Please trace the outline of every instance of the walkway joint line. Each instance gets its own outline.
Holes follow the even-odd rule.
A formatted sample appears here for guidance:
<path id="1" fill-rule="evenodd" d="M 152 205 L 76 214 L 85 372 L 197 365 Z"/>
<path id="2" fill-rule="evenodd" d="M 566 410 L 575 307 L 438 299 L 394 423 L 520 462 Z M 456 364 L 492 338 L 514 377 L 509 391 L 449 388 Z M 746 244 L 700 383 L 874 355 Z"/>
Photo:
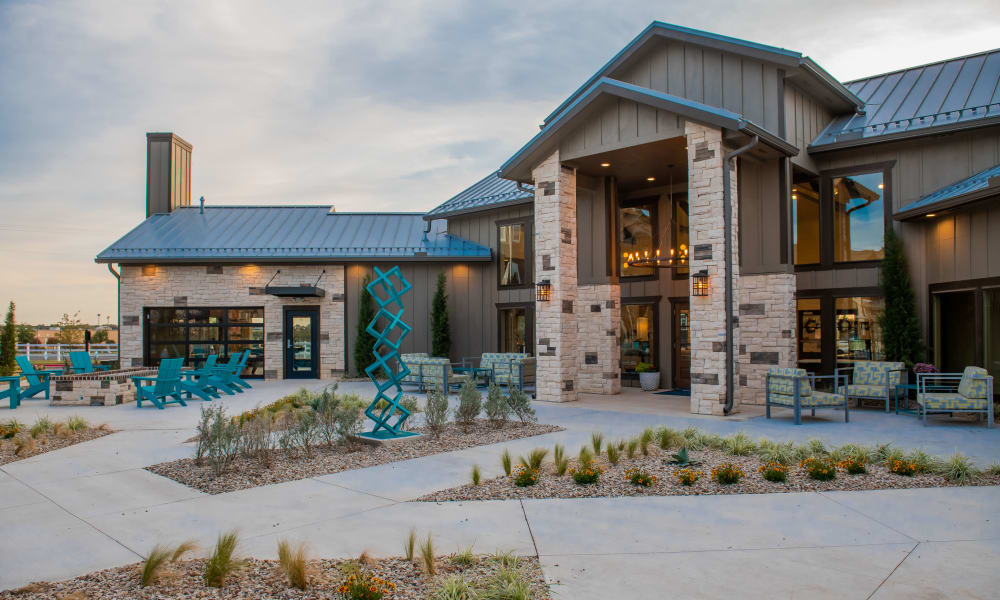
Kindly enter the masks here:
<path id="1" fill-rule="evenodd" d="M 917 542 L 910 550 L 878 585 L 866 598 L 866 600 L 870 600 L 884 584 L 895 572 L 910 556 L 922 542 Z"/>
<path id="2" fill-rule="evenodd" d="M 523 499 L 519 499 L 519 501 L 525 520 L 535 553 L 535 558 L 540 558 L 536 540 L 531 527 L 530 522 L 527 516 L 525 506 L 524 508 Z"/>
<path id="3" fill-rule="evenodd" d="M 862 516 L 907 538 L 916 543 L 919 543 L 919 540 L 867 514 L 855 508 L 840 502 L 830 497 L 823 491 L 817 491 L 816 494 L 825 499 Z"/>

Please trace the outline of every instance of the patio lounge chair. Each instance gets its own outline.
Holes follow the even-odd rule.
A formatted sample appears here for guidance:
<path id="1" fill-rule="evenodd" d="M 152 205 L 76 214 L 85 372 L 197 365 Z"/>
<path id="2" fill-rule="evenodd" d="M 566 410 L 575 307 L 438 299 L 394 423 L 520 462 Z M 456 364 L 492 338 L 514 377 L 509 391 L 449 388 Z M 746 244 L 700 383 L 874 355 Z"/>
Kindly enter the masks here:
<path id="1" fill-rule="evenodd" d="M 968 366 L 962 373 L 917 373 L 917 400 L 919 413 L 922 417 L 923 423 L 926 427 L 928 413 L 952 413 L 961 412 L 986 413 L 987 429 L 993 426 L 993 379 L 983 367 Z M 943 383 L 957 381 L 958 383 L 954 392 L 940 391 Z M 936 391 L 926 391 L 931 387 Z"/>
<path id="2" fill-rule="evenodd" d="M 26 380 L 29 385 L 20 392 L 19 402 L 22 400 L 31 398 L 39 393 L 44 391 L 46 400 L 50 398 L 50 377 L 60 375 L 64 372 L 61 369 L 57 370 L 36 370 L 30 361 L 26 356 L 17 356 L 16 361 L 21 371 L 22 375 Z"/>
<path id="3" fill-rule="evenodd" d="M 896 392 L 896 385 L 906 382 L 908 372 L 903 362 L 871 361 L 857 361 L 850 367 L 843 367 L 835 369 L 835 374 L 839 376 L 843 374 L 846 378 L 846 393 L 849 399 L 857 399 L 856 406 L 860 407 L 861 399 L 877 399 L 885 402 L 885 412 L 889 413 L 890 399 L 894 397 Z"/>
<path id="4" fill-rule="evenodd" d="M 246 367 L 249 358 L 252 352 L 248 349 L 243 352 L 237 368 L 234 373 L 234 377 L 233 381 L 244 388 L 249 389 L 252 387 L 249 383 L 242 378 L 242 374 Z"/>
<path id="5" fill-rule="evenodd" d="M 239 383 L 240 379 L 238 375 L 242 369 L 242 364 L 245 359 L 244 357 L 249 351 L 237 353 L 230 356 L 229 362 L 221 365 L 217 364 L 212 368 L 213 376 L 220 389 L 228 389 L 238 393 L 243 393 L 245 387 Z"/>
<path id="6" fill-rule="evenodd" d="M 817 380 L 832 378 L 836 384 L 837 375 L 817 376 L 798 368 L 770 368 L 766 377 L 765 408 L 766 418 L 771 419 L 770 411 L 772 405 L 792 408 L 794 412 L 794 424 L 801 425 L 801 412 L 803 408 L 810 409 L 813 417 L 817 408 L 843 409 L 845 423 L 849 421 L 848 399 L 846 393 L 846 385 L 836 386 L 839 392 L 826 392 L 813 389 Z"/>
<path id="7" fill-rule="evenodd" d="M 406 365 L 410 372 L 401 383 L 415 384 L 422 390 L 434 389 L 449 390 L 453 387 L 460 387 L 472 375 L 455 373 L 449 359 L 444 357 L 430 357 L 425 355 L 408 354 L 400 356 Z"/>
<path id="8" fill-rule="evenodd" d="M 90 354 L 85 351 L 74 351 L 69 353 L 69 357 L 71 362 L 71 368 L 74 374 L 79 374 L 92 373 L 96 370 L 105 371 L 110 368 L 104 365 L 93 365 Z"/>
<path id="9" fill-rule="evenodd" d="M 493 379 L 496 384 L 510 386 L 515 385 L 523 390 L 526 383 L 534 383 L 535 377 L 535 358 L 526 353 L 518 353 L 509 352 L 505 353 L 483 353 L 479 363 L 481 368 L 491 368 L 493 372 Z"/>
<path id="10" fill-rule="evenodd" d="M 207 356 L 204 368 L 182 371 L 181 387 L 190 399 L 194 394 L 207 402 L 220 397 L 220 389 L 230 395 L 234 394 L 214 375 L 213 369 L 217 359 L 217 354 Z"/>
<path id="11" fill-rule="evenodd" d="M 135 376 L 131 377 L 136 389 L 136 395 L 137 407 L 141 407 L 142 400 L 148 400 L 157 408 L 163 410 L 167 404 L 176 403 L 186 406 L 182 396 L 183 387 L 181 387 L 183 358 L 161 359 L 156 377 L 145 377 Z M 153 385 L 142 386 L 142 382 L 153 382 Z"/>
<path id="12" fill-rule="evenodd" d="M 9 398 L 9 408 L 14 409 L 18 407 L 20 403 L 20 376 L 2 376 L 0 379 L 0 386 L 6 385 L 6 389 L 0 388 L 0 401 L 4 398 Z"/>

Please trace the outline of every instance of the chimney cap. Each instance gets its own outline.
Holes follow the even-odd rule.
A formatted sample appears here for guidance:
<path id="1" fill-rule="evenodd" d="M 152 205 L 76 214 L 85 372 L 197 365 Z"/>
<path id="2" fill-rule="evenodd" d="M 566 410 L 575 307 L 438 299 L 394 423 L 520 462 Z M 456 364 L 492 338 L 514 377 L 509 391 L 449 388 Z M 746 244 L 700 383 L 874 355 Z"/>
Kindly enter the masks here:
<path id="1" fill-rule="evenodd" d="M 146 132 L 147 141 L 156 141 L 163 140 L 174 141 L 185 148 L 190 152 L 193 148 L 192 144 L 172 132 Z"/>

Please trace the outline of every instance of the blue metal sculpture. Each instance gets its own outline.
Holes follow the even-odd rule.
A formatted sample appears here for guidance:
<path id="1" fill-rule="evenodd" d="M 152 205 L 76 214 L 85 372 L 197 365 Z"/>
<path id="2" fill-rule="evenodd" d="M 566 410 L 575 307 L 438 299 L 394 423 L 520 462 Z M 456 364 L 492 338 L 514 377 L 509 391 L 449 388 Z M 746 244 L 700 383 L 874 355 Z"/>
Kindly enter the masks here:
<path id="1" fill-rule="evenodd" d="M 402 430 L 402 426 L 411 413 L 400 404 L 403 394 L 401 383 L 410 372 L 407 366 L 399 357 L 399 349 L 403 340 L 413 329 L 401 320 L 405 309 L 401 297 L 413 286 L 403 277 L 400 268 L 396 266 L 383 273 L 378 267 L 374 267 L 374 277 L 366 288 L 380 308 L 371 322 L 367 325 L 366 330 L 376 338 L 373 350 L 376 361 L 364 370 L 379 391 L 364 413 L 376 424 L 371 431 L 359 434 L 363 437 L 381 440 L 414 436 L 419 434 Z M 380 369 L 386 377 L 384 383 L 380 383 L 375 375 Z M 389 323 L 382 330 L 376 329 L 380 321 Z M 387 405 L 379 411 L 376 407 L 383 399 Z M 398 366 L 398 370 L 393 370 L 391 363 L 394 359 Z M 391 422 L 395 413 L 399 415 L 395 422 Z M 398 285 L 393 281 L 393 277 L 398 281 Z"/>

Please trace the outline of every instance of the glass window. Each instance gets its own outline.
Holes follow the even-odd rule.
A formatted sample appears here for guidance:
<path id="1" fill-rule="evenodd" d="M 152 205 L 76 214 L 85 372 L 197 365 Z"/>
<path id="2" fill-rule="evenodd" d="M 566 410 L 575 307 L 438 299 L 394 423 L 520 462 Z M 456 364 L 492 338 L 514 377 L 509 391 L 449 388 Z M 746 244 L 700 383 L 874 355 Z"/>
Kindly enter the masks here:
<path id="1" fill-rule="evenodd" d="M 818 179 L 808 177 L 797 173 L 793 183 L 791 196 L 792 204 L 793 244 L 794 264 L 820 264 L 820 199 Z"/>
<path id="2" fill-rule="evenodd" d="M 834 325 L 836 345 L 836 362 L 838 367 L 849 366 L 856 360 L 882 360 L 883 354 L 881 332 L 878 322 L 884 307 L 884 300 L 880 297 L 848 297 L 850 298 L 835 298 L 835 321 Z"/>
<path id="3" fill-rule="evenodd" d="M 264 310 L 261 308 L 240 308 L 238 309 L 228 309 L 228 317 L 229 323 L 237 323 L 260 324 L 264 324 Z"/>
<path id="4" fill-rule="evenodd" d="M 984 332 L 985 347 L 984 352 L 985 367 L 994 380 L 994 394 L 1000 394 L 1000 288 L 991 288 L 983 290 Z"/>
<path id="5" fill-rule="evenodd" d="M 675 251 L 679 253 L 688 249 L 690 241 L 689 228 L 689 205 L 687 199 L 675 199 L 673 203 L 673 247 Z M 689 273 L 689 267 L 680 267 L 673 270 L 675 279 L 686 278 Z"/>
<path id="6" fill-rule="evenodd" d="M 499 286 L 522 286 L 528 282 L 528 251 L 527 228 L 525 223 L 513 223 L 499 226 Z"/>
<path id="7" fill-rule="evenodd" d="M 822 329 L 821 300 L 818 298 L 797 300 L 797 318 L 798 366 L 810 372 L 819 372 L 822 364 L 822 352 L 821 339 Z"/>
<path id="8" fill-rule="evenodd" d="M 619 242 L 622 255 L 622 276 L 628 277 L 653 275 L 656 270 L 652 267 L 629 267 L 626 262 L 627 255 L 633 254 L 643 257 L 650 257 L 655 256 L 655 202 L 649 202 L 620 208 L 619 215 L 620 238 Z"/>
<path id="9" fill-rule="evenodd" d="M 522 352 L 532 353 L 533 343 L 529 342 L 529 314 L 526 307 L 499 308 L 500 334 L 500 352 Z"/>
<path id="10" fill-rule="evenodd" d="M 639 361 L 656 365 L 655 358 L 656 337 L 655 304 L 623 304 L 621 313 L 622 317 L 621 338 L 621 369 L 626 372 L 633 372 Z"/>
<path id="11" fill-rule="evenodd" d="M 185 366 L 200 368 L 210 354 L 218 354 L 220 361 L 228 360 L 228 356 L 248 349 L 252 350 L 247 376 L 263 376 L 264 312 L 262 308 L 184 308 L 148 308 L 146 312 L 147 331 L 146 335 L 148 364 L 157 366 L 162 358 L 185 357 Z"/>
<path id="12" fill-rule="evenodd" d="M 834 261 L 839 262 L 878 260 L 883 258 L 885 220 L 883 199 L 884 185 L 882 172 L 838 177 L 832 179 L 834 239 Z"/>

